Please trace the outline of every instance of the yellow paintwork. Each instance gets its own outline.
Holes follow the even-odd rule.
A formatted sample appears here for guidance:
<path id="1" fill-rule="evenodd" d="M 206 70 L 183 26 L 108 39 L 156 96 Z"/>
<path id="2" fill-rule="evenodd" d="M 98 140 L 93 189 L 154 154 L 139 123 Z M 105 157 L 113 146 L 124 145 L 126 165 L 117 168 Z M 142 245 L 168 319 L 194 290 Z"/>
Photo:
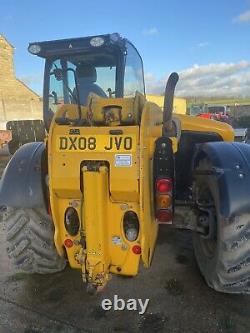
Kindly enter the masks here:
<path id="1" fill-rule="evenodd" d="M 83 280 L 98 286 L 104 286 L 110 273 L 134 276 L 138 273 L 140 257 L 147 268 L 151 263 L 158 231 L 158 225 L 154 219 L 153 198 L 153 159 L 155 140 L 162 135 L 162 118 L 163 114 L 161 108 L 154 103 L 145 101 L 142 96 L 137 94 L 135 98 L 119 99 L 103 99 L 92 96 L 89 100 L 88 106 L 81 108 L 82 118 L 88 120 L 88 126 L 59 125 L 55 122 L 55 118 L 65 115 L 69 118 L 76 119 L 77 107 L 72 105 L 63 105 L 57 112 L 52 122 L 47 143 L 48 147 L 48 155 L 50 202 L 55 229 L 54 239 L 58 253 L 63 256 L 66 251 L 70 266 L 82 270 Z M 225 141 L 233 139 L 233 132 L 230 126 L 214 121 L 199 118 L 176 115 L 183 130 L 213 132 L 219 133 Z M 131 210 L 139 216 L 140 230 L 138 237 L 135 241 L 129 242 L 124 235 L 123 224 L 124 213 Z M 77 211 L 81 221 L 81 231 L 74 238 L 68 234 L 64 225 L 65 211 L 70 206 L 74 207 Z M 174 153 L 178 150 L 179 137 L 171 137 Z M 140 245 L 142 251 L 141 256 L 132 252 L 133 245 Z M 70 248 L 65 248 L 64 241 L 69 238 L 74 242 L 74 246 Z M 97 161 L 102 162 L 95 168 L 88 168 L 87 160 L 92 166 L 96 165 Z M 81 237 L 86 240 L 86 248 L 82 248 Z M 95 142 L 93 147 L 93 137 Z"/>
<path id="2" fill-rule="evenodd" d="M 145 102 L 145 96 L 137 92 L 134 98 L 126 98 L 106 99 L 102 98 L 97 95 L 93 93 L 89 93 L 88 99 L 87 106 L 81 106 L 81 114 L 83 119 L 88 119 L 90 124 L 94 122 L 99 125 L 104 125 L 115 126 L 127 124 L 139 123 L 139 119 L 143 106 Z M 76 119 L 78 116 L 78 106 L 74 104 L 64 104 L 57 110 L 57 117 L 65 117 L 72 119 Z M 107 107 L 114 106 L 114 100 L 116 108 L 112 107 L 113 119 L 110 119 L 109 114 Z M 122 107 L 122 112 L 120 110 Z"/>
<path id="3" fill-rule="evenodd" d="M 161 135 L 162 127 L 158 125 L 162 120 L 162 111 L 158 106 L 151 102 L 147 102 L 144 107 L 141 121 L 140 142 L 140 210 L 141 232 L 142 256 L 143 261 L 147 268 L 150 266 L 158 231 L 158 226 L 153 215 L 154 214 L 153 203 L 153 174 L 152 169 L 153 165 L 154 141 Z M 152 133 L 155 135 L 152 138 Z"/>
<path id="4" fill-rule="evenodd" d="M 186 114 L 187 106 L 187 104 L 186 99 L 182 98 L 174 97 L 173 110 L 174 113 L 182 114 Z M 163 108 L 164 102 L 164 96 L 158 95 L 153 95 L 147 94 L 146 99 L 147 97 L 147 100 L 155 103 L 162 108 Z"/>
<path id="5" fill-rule="evenodd" d="M 197 117 L 193 117 L 186 115 L 182 115 L 179 114 L 174 116 L 179 119 L 181 123 L 181 130 L 184 131 L 204 132 L 209 133 L 216 133 L 220 135 L 224 141 L 234 141 L 234 133 L 233 128 L 229 125 L 225 123 L 213 120 L 202 118 Z"/>
<path id="6" fill-rule="evenodd" d="M 140 256 L 132 252 L 132 246 L 140 243 L 140 233 L 136 242 L 130 242 L 125 239 L 123 228 L 123 216 L 127 210 L 132 210 L 140 215 L 139 203 L 140 199 L 139 178 L 140 172 L 139 127 L 136 123 L 131 126 L 122 126 L 122 135 L 110 135 L 110 131 L 120 128 L 116 126 L 84 127 L 73 127 L 79 130 L 80 135 L 69 135 L 69 129 L 73 126 L 59 125 L 53 121 L 50 130 L 48 143 L 50 202 L 55 229 L 55 242 L 58 252 L 63 256 L 65 239 L 69 238 L 73 240 L 75 245 L 71 248 L 66 248 L 68 259 L 71 267 L 82 269 L 84 279 L 97 285 L 104 285 L 107 280 L 108 273 L 112 272 L 125 275 L 135 275 L 138 271 Z M 72 205 L 82 217 L 83 229 L 87 244 L 87 248 L 84 252 L 79 244 L 80 234 L 74 237 L 68 235 L 64 225 L 64 219 L 65 209 Z M 96 149 L 93 151 L 89 149 L 81 150 L 75 143 L 79 137 L 87 139 L 94 136 L 96 140 Z M 106 161 L 106 166 L 102 166 L 99 171 L 89 171 L 80 163 L 87 160 L 91 161 Z M 116 167 L 117 155 L 129 155 L 131 159 L 131 166 Z M 60 149 L 60 141 L 62 137 L 74 143 L 77 148 L 69 149 L 68 143 L 66 149 Z M 109 141 L 116 137 L 119 150 L 113 146 L 111 150 L 104 149 L 111 146 Z M 60 117 L 64 112 L 69 110 L 69 106 L 62 106 L 55 117 Z M 99 99 L 97 99 L 93 117 L 100 112 Z M 125 107 L 129 108 L 135 104 L 135 98 L 127 101 Z M 126 136 L 132 139 L 132 145 L 124 145 Z M 110 104 L 114 105 L 114 100 L 110 100 Z M 98 121 L 104 121 L 99 116 Z M 105 100 L 105 105 L 109 101 Z M 82 193 L 80 188 L 84 189 Z"/>

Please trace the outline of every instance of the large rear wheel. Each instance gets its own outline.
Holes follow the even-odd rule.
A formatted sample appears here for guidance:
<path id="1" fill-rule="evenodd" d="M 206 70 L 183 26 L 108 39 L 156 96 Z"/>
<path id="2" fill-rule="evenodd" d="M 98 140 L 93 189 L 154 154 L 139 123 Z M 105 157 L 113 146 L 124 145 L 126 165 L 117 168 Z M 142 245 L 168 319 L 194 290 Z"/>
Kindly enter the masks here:
<path id="1" fill-rule="evenodd" d="M 199 163 L 196 172 L 195 181 L 193 185 L 194 196 L 197 209 L 197 230 L 193 235 L 193 241 L 195 254 L 200 270 L 208 285 L 218 291 L 230 293 L 250 293 L 250 208 L 248 214 L 235 215 L 228 218 L 221 216 L 219 207 L 221 199 L 216 175 L 211 174 L 212 167 L 210 162 L 206 158 Z"/>
<path id="2" fill-rule="evenodd" d="M 27 273 L 35 273 L 44 274 L 57 272 L 63 270 L 66 263 L 65 259 L 59 256 L 54 245 L 54 227 L 51 218 L 47 213 L 45 209 L 40 208 L 34 209 L 20 209 L 8 207 L 7 208 L 3 215 L 3 220 L 6 232 L 7 250 L 8 255 L 15 268 L 19 271 Z"/>

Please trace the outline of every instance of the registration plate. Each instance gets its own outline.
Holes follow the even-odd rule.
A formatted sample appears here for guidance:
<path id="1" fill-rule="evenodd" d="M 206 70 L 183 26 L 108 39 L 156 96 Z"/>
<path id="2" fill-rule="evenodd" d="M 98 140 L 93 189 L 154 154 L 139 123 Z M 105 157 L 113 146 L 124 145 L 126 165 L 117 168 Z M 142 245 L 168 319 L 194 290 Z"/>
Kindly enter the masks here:
<path id="1" fill-rule="evenodd" d="M 62 152 L 82 152 L 80 151 L 87 152 L 131 152 L 135 151 L 136 144 L 136 140 L 135 135 L 124 135 L 120 136 L 112 135 L 97 135 L 93 136 L 89 135 L 82 136 L 77 134 L 76 136 L 72 135 L 73 136 L 58 136 L 56 146 L 57 144 L 57 151 Z"/>

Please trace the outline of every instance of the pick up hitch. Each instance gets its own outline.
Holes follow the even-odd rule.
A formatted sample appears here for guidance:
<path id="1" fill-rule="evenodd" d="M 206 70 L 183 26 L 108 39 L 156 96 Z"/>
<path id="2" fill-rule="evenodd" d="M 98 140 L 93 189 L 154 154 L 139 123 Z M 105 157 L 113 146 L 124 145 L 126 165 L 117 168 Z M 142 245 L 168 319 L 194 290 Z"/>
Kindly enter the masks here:
<path id="1" fill-rule="evenodd" d="M 98 168 L 93 168 L 91 169 L 86 166 L 82 166 L 82 187 L 83 191 L 82 212 L 82 219 L 86 246 L 80 250 L 76 258 L 82 267 L 82 273 L 83 279 L 87 284 L 87 291 L 92 294 L 96 292 L 99 289 L 105 286 L 109 278 L 109 274 L 110 258 L 108 244 L 107 215 L 107 211 L 106 211 L 109 198 L 108 183 L 108 169 L 105 165 Z"/>

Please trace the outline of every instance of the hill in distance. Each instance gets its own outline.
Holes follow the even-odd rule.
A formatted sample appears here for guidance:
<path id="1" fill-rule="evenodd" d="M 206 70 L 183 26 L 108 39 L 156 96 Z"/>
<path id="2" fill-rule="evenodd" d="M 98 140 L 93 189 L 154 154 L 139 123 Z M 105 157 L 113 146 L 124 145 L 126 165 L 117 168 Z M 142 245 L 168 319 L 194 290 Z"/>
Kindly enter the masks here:
<path id="1" fill-rule="evenodd" d="M 212 104 L 231 105 L 236 105 L 234 104 L 241 105 L 250 105 L 250 98 L 236 98 L 218 97 L 192 97 L 188 97 L 186 98 L 188 106 L 189 105 L 192 104 Z"/>

